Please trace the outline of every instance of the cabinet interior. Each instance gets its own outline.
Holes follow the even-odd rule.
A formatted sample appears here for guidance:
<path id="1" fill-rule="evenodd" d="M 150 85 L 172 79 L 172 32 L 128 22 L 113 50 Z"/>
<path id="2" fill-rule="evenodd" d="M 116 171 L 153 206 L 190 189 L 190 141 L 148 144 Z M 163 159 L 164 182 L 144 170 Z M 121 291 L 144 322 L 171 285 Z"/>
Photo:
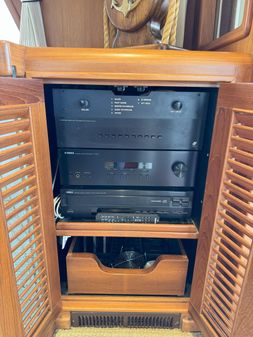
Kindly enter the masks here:
<path id="1" fill-rule="evenodd" d="M 150 229 L 149 224 L 147 224 L 147 230 L 143 230 L 143 239 L 138 233 L 138 237 L 128 237 L 126 233 L 122 229 L 122 233 L 111 237 L 108 235 L 105 237 L 96 233 L 87 235 L 85 231 L 79 231 L 78 238 L 71 238 L 63 248 L 63 235 L 69 236 L 70 231 L 74 223 L 80 224 L 81 228 L 86 222 L 90 223 L 95 221 L 90 219 L 73 219 L 66 218 L 58 221 L 57 226 L 60 222 L 64 222 L 64 230 L 58 233 L 58 242 L 59 264 L 62 288 L 62 292 L 64 295 L 68 294 L 68 282 L 66 260 L 72 246 L 72 253 L 87 253 L 97 255 L 103 267 L 114 269 L 118 267 L 109 259 L 116 261 L 123 250 L 137 250 L 140 254 L 141 263 L 137 266 L 133 264 L 131 268 L 144 270 L 145 264 L 158 259 L 160 255 L 172 254 L 173 255 L 178 254 L 179 250 L 178 242 L 180 242 L 186 255 L 188 260 L 186 281 L 183 294 L 176 296 L 181 296 L 188 297 L 190 294 L 194 265 L 197 242 L 197 235 L 190 237 L 171 237 L 170 233 L 162 237 L 156 237 L 146 236 Z M 206 179 L 215 112 L 218 89 L 214 88 L 174 87 L 147 87 L 151 91 L 175 91 L 179 93 L 192 92 L 208 93 L 208 102 L 204 126 L 202 147 L 198 151 L 198 155 L 194 186 L 193 188 L 194 194 L 191 217 L 186 219 L 170 219 L 162 220 L 161 223 L 168 226 L 172 225 L 187 226 L 193 225 L 198 233 L 204 196 Z M 44 88 L 49 141 L 50 148 L 51 166 L 54 188 L 54 198 L 60 194 L 60 183 L 58 154 L 53 92 L 54 89 L 94 89 L 105 88 L 105 86 L 95 86 L 73 85 L 45 84 Z M 163 190 L 167 188 L 165 186 L 159 188 Z M 163 296 L 175 296 L 171 295 L 163 294 Z"/>

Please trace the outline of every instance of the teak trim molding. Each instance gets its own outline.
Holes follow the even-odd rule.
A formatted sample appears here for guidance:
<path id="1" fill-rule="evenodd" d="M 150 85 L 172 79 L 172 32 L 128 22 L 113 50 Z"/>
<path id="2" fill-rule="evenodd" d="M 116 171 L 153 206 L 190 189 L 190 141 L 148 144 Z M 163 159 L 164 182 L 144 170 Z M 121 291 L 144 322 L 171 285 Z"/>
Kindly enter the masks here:
<path id="1" fill-rule="evenodd" d="M 253 0 L 245 0 L 245 6 L 243 20 L 242 24 L 237 28 L 225 34 L 220 37 L 215 39 L 213 38 L 214 34 L 215 25 L 216 7 L 217 0 L 212 1 L 208 0 L 202 0 L 200 6 L 200 10 L 198 30 L 197 48 L 203 50 L 214 50 L 225 46 L 231 44 L 244 38 L 249 35 L 252 23 L 253 15 Z"/>
<path id="2" fill-rule="evenodd" d="M 38 48 L 24 47 L 4 41 L 0 43 L 0 76 L 11 76 L 11 66 L 15 65 L 17 70 L 17 76 L 31 78 L 39 78 L 49 82 L 62 82 L 71 81 L 91 83 L 143 85 L 168 85 L 172 83 L 189 84 L 201 85 L 206 84 L 214 85 L 222 82 L 246 82 L 251 80 L 253 58 L 249 55 L 231 52 L 165 51 L 167 50 L 105 49 L 65 48 Z"/>

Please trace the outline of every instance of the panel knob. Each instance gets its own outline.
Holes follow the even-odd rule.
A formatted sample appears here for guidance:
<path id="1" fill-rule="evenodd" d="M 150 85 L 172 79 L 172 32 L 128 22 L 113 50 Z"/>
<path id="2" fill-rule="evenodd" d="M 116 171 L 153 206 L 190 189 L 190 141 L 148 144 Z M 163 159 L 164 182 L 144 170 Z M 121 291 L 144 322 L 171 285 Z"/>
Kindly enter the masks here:
<path id="1" fill-rule="evenodd" d="M 82 109 L 86 109 L 90 107 L 90 103 L 89 100 L 85 99 L 81 99 L 80 101 L 80 105 Z"/>
<path id="2" fill-rule="evenodd" d="M 180 111 L 182 109 L 183 105 L 184 104 L 180 101 L 173 101 L 171 105 L 173 109 L 173 110 Z"/>
<path id="3" fill-rule="evenodd" d="M 176 176 L 180 178 L 183 178 L 184 177 L 187 170 L 187 167 L 185 163 L 183 162 L 175 162 L 172 166 L 172 170 L 175 175 Z"/>

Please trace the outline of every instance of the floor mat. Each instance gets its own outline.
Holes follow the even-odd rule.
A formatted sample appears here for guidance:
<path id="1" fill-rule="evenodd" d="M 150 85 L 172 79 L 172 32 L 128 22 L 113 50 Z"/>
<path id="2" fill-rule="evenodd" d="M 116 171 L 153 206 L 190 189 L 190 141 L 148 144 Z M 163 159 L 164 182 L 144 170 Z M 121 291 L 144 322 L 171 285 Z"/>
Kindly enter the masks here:
<path id="1" fill-rule="evenodd" d="M 59 330 L 55 335 L 55 337 L 155 337 L 201 337 L 201 334 L 184 333 L 178 329 L 144 329 L 138 328 L 140 329 L 117 328 L 73 328 L 69 330 Z"/>

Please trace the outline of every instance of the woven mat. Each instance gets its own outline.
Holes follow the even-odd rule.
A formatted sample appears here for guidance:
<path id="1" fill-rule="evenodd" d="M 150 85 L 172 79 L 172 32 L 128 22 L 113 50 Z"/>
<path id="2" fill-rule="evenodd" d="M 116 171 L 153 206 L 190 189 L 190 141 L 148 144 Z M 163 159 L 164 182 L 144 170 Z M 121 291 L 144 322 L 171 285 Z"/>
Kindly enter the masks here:
<path id="1" fill-rule="evenodd" d="M 60 330 L 56 333 L 55 337 L 194 337 L 201 337 L 201 335 L 199 334 L 184 333 L 180 330 L 176 329 L 168 330 L 170 329 L 138 329 L 116 328 L 108 328 L 104 329 L 100 328 L 73 328 L 69 330 Z"/>

